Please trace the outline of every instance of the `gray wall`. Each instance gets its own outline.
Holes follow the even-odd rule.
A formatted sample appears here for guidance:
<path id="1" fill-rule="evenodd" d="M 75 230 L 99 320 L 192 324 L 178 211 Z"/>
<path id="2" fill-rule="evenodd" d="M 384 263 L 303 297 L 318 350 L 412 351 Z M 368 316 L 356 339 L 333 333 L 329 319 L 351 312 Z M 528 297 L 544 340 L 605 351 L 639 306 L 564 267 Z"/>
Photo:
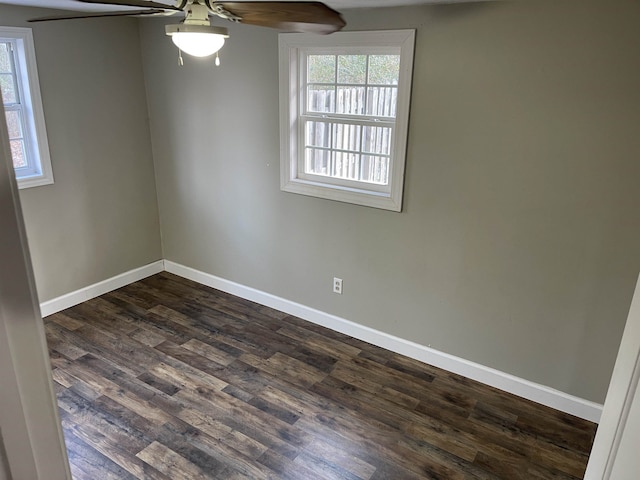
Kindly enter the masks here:
<path id="1" fill-rule="evenodd" d="M 25 19 L 53 13 L 45 10 L 0 5 L 0 25 L 32 26 L 55 183 L 51 185 L 21 190 L 21 198 L 40 301 L 44 301 L 152 262 L 162 258 L 156 195 L 137 23 L 136 19 L 114 19 L 26 24 Z"/>
<path id="2" fill-rule="evenodd" d="M 640 64 L 640 4 L 631 0 L 602 1 L 552 0 L 533 2 L 494 2 L 346 12 L 349 29 L 417 28 L 417 40 L 403 213 L 395 213 L 281 192 L 279 186 L 277 32 L 257 27 L 230 25 L 231 37 L 221 52 L 222 67 L 189 58 L 179 69 L 176 50 L 163 34 L 163 20 L 142 20 L 141 35 L 165 258 L 233 281 L 238 282 L 473 361 L 598 402 L 604 399 L 640 264 L 640 160 Z M 344 278 L 344 295 L 331 294 L 332 276 Z"/>

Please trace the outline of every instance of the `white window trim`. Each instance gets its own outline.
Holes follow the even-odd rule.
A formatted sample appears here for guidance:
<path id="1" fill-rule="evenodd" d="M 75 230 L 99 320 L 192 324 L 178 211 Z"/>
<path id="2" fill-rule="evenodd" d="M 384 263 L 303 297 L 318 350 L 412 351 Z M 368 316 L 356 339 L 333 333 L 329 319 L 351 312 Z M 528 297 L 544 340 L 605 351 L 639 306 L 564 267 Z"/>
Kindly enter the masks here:
<path id="1" fill-rule="evenodd" d="M 34 174 L 17 178 L 18 185 L 20 189 L 51 184 L 54 182 L 41 97 L 32 29 L 28 28 L 14 27 L 0 27 L 0 39 L 14 40 L 17 47 L 16 58 L 16 67 L 21 78 L 22 101 L 24 102 L 26 116 L 25 121 L 28 131 L 30 144 L 28 148 L 34 158 L 30 158 L 37 166 L 38 171 Z"/>
<path id="2" fill-rule="evenodd" d="M 280 111 L 281 183 L 281 190 L 288 192 L 301 194 L 395 211 L 401 211 L 402 203 L 412 75 L 415 37 L 415 30 L 387 30 L 389 31 L 340 32 L 325 36 L 306 34 L 279 34 Z M 376 48 L 400 47 L 401 56 L 394 138 L 391 154 L 392 160 L 390 170 L 389 188 L 381 189 L 379 185 L 370 185 L 364 182 L 344 182 L 340 186 L 335 181 L 309 180 L 298 174 L 298 145 L 300 141 L 298 124 L 301 100 L 298 95 L 301 91 L 301 76 L 299 70 L 301 52 L 308 52 L 319 47 L 323 53 L 329 49 L 341 47 L 362 47 L 366 53 L 367 49 Z"/>

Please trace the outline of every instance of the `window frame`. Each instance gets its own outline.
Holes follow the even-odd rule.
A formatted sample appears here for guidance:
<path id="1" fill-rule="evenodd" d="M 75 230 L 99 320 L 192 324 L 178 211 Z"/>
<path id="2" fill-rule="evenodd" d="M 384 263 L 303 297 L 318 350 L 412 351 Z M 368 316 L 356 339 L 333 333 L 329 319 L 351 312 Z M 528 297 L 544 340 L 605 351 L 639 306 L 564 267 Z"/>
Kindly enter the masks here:
<path id="1" fill-rule="evenodd" d="M 415 30 L 401 30 L 337 32 L 326 36 L 289 33 L 279 35 L 280 111 L 281 187 L 283 191 L 395 211 L 401 211 L 405 168 L 415 37 Z M 305 55 L 330 54 L 400 54 L 399 78 L 397 86 L 397 99 L 395 122 L 380 121 L 377 126 L 387 126 L 392 123 L 393 132 L 390 150 L 389 183 L 385 185 L 338 178 L 304 172 L 304 120 L 309 118 L 309 112 L 305 111 L 307 93 L 304 89 L 306 85 Z M 364 127 L 372 116 L 352 116 L 344 114 L 327 114 L 327 120 L 341 120 L 347 118 Z"/>
<path id="2" fill-rule="evenodd" d="M 20 97 L 19 103 L 5 105 L 5 111 L 19 111 L 22 122 L 25 151 L 28 161 L 28 167 L 20 168 L 14 168 L 19 189 L 53 184 L 54 182 L 40 90 L 32 29 L 20 27 L 10 27 L 0 26 L 0 42 L 6 42 L 12 45 L 17 90 Z"/>

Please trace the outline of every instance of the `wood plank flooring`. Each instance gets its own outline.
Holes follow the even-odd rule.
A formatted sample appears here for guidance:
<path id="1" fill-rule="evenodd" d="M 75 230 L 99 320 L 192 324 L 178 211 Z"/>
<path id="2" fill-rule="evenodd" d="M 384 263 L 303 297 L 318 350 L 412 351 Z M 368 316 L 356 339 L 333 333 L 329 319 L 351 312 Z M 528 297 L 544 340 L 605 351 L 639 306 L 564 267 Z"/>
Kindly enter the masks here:
<path id="1" fill-rule="evenodd" d="M 58 401 L 73 474 L 75 480 L 140 479 L 176 480 L 213 479 L 443 479 L 575 479 L 583 476 L 595 432 L 595 425 L 273 310 L 197 284 L 167 273 L 162 273 L 50 316 L 45 323 Z"/>

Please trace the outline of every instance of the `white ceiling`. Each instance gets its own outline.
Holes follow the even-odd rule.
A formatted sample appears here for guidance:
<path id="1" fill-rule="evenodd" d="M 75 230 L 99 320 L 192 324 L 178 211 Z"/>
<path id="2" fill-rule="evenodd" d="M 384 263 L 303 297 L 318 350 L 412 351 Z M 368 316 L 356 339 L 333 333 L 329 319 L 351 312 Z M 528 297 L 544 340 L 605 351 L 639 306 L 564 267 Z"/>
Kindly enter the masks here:
<path id="1" fill-rule="evenodd" d="M 0 0 L 0 3 L 49 8 L 80 11 L 96 11 L 123 10 L 127 7 L 115 7 L 103 5 L 95 5 L 72 0 Z M 365 8 L 389 6 L 412 5 L 434 3 L 452 3 L 462 0 L 324 0 L 323 2 L 337 10 L 353 8 Z M 169 0 L 154 0 L 162 3 L 175 4 Z"/>

